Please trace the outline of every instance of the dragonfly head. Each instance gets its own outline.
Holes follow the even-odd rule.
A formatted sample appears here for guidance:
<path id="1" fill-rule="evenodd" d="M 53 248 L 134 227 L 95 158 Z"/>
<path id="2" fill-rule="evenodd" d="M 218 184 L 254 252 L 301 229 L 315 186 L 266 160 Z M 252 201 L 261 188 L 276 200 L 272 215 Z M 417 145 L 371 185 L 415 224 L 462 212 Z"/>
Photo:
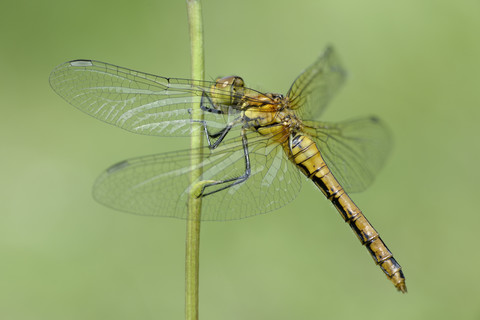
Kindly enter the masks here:
<path id="1" fill-rule="evenodd" d="M 210 95 L 212 102 L 216 105 L 239 105 L 244 94 L 245 89 L 244 85 L 244 81 L 241 77 L 237 76 L 229 76 L 225 77 L 216 79 L 215 84 L 211 87 L 210 91 Z"/>

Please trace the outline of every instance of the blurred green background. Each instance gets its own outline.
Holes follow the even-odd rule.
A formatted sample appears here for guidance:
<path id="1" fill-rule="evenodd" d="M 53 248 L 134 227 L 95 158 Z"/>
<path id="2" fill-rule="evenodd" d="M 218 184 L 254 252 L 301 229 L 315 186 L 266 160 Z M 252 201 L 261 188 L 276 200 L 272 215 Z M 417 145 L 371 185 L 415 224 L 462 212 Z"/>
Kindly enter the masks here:
<path id="1" fill-rule="evenodd" d="M 240 74 L 250 86 L 269 91 L 286 92 L 294 78 L 320 54 L 327 44 L 334 44 L 350 74 L 347 84 L 325 113 L 325 120 L 335 121 L 372 113 L 386 120 L 395 135 L 394 153 L 370 190 L 352 196 L 379 232 L 405 270 L 409 294 L 403 295 L 396 291 L 323 195 L 306 181 L 300 196 L 292 203 L 273 213 L 235 222 L 203 223 L 201 239 L 200 319 L 480 319 L 480 251 L 478 247 L 478 187 L 480 92 L 480 2 L 471 0 L 383 1 L 298 0 L 294 1 L 203 1 L 207 77 Z M 93 202 L 90 189 L 97 175 L 111 164 L 126 158 L 185 148 L 188 140 L 139 136 L 105 124 L 80 112 L 55 95 L 48 84 L 49 73 L 57 64 L 76 58 L 95 59 L 157 74 L 176 77 L 189 77 L 189 48 L 185 1 L 3 1 L 0 16 L 1 163 L 0 170 L 0 319 L 184 319 L 184 220 L 141 217 L 116 212 Z"/>

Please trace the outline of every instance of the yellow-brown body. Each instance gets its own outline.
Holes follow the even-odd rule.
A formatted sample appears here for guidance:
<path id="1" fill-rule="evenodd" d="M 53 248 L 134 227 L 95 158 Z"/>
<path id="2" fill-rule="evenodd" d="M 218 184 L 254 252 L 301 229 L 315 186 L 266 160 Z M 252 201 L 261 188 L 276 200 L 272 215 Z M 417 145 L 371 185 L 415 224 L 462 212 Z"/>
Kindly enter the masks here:
<path id="1" fill-rule="evenodd" d="M 248 106 L 244 104 L 244 118 L 249 125 L 249 129 L 257 131 L 259 134 L 270 137 L 272 143 L 277 143 L 281 145 L 286 155 L 322 192 L 335 206 L 345 222 L 347 222 L 358 237 L 361 243 L 366 246 L 375 262 L 392 282 L 399 291 L 406 293 L 405 279 L 400 265 L 396 261 L 391 253 L 376 231 L 335 178 L 325 162 L 315 142 L 306 133 L 306 129 L 290 108 L 288 98 L 278 95 L 269 94 L 258 98 L 258 105 L 254 105 L 249 101 Z"/>
<path id="2" fill-rule="evenodd" d="M 192 134 L 197 127 L 191 123 L 201 123 L 209 149 L 196 149 L 125 160 L 111 167 L 97 180 L 94 190 L 94 198 L 111 208 L 142 215 L 164 216 L 191 219 L 183 205 L 190 197 L 191 180 L 186 176 L 194 170 L 202 169 L 201 188 L 196 195 L 205 198 L 203 204 L 210 208 L 200 216 L 202 220 L 233 220 L 276 209 L 295 198 L 300 182 L 297 175 L 286 171 L 295 170 L 288 161 L 294 164 L 322 191 L 352 228 L 377 263 L 400 291 L 406 292 L 405 281 L 402 270 L 375 230 L 340 185 L 339 180 L 353 190 L 362 190 L 368 186 L 388 154 L 389 141 L 387 130 L 373 117 L 336 124 L 317 121 L 327 105 L 346 79 L 346 72 L 333 48 L 329 46 L 320 57 L 297 77 L 285 95 L 263 93 L 245 87 L 242 77 L 230 76 L 218 79 L 214 82 L 157 76 L 93 60 L 76 60 L 67 62 L 55 68 L 50 77 L 52 88 L 67 101 L 80 110 L 98 119 L 134 133 L 163 136 L 180 136 Z M 199 103 L 203 114 L 192 120 L 192 106 Z M 288 158 L 277 158 L 281 153 L 280 146 Z M 242 198 L 248 195 L 255 199 Z"/>

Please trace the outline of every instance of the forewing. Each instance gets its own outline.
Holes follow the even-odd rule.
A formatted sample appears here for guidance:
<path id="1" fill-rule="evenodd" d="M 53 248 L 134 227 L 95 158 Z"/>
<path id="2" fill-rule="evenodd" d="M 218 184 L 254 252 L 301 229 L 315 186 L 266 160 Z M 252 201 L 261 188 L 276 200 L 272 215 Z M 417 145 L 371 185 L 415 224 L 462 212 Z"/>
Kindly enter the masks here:
<path id="1" fill-rule="evenodd" d="M 189 179 L 191 169 L 189 160 L 193 157 L 202 157 L 203 180 L 227 180 L 242 176 L 245 172 L 245 156 L 240 137 L 223 142 L 216 150 L 202 149 L 192 151 L 188 150 L 144 157 L 123 161 L 111 167 L 99 177 L 94 187 L 94 196 L 97 201 L 115 209 L 141 215 L 164 216 L 187 219 L 186 205 L 190 188 Z M 282 148 L 267 144 L 267 140 L 253 137 L 249 142 L 249 156 L 251 163 L 251 174 L 246 181 L 203 197 L 202 220 L 230 220 L 243 218 L 277 209 L 294 199 L 300 189 L 301 183 L 300 177 L 295 167 L 284 157 Z M 226 184 L 220 184 L 205 188 L 205 194 L 219 189 Z"/>
<path id="2" fill-rule="evenodd" d="M 315 129 L 316 142 L 325 161 L 335 177 L 347 192 L 358 192 L 362 191 L 371 185 L 376 175 L 383 166 L 392 147 L 392 140 L 391 135 L 387 127 L 377 117 L 369 117 L 355 120 L 346 121 L 341 123 L 323 123 L 317 122 L 309 125 Z"/>
<path id="3" fill-rule="evenodd" d="M 346 78 L 346 72 L 342 66 L 340 60 L 333 47 L 327 47 L 324 53 L 295 80 L 288 92 L 287 95 L 292 105 L 292 109 L 296 109 L 298 114 L 302 119 L 311 120 L 317 119 L 322 113 L 329 102 L 344 82 Z"/>
<path id="4" fill-rule="evenodd" d="M 50 75 L 50 83 L 55 92 L 71 104 L 82 111 L 100 120 L 132 132 L 149 135 L 174 136 L 181 136 L 188 135 L 191 130 L 190 110 L 193 104 L 199 104 L 202 100 L 204 104 L 211 104 L 211 100 L 205 98 L 214 82 L 161 77 L 93 60 L 75 60 L 63 64 L 55 68 Z M 211 112 L 206 115 L 207 125 L 211 128 L 225 128 L 225 117 Z M 218 96 L 231 94 L 217 90 L 214 94 Z"/>

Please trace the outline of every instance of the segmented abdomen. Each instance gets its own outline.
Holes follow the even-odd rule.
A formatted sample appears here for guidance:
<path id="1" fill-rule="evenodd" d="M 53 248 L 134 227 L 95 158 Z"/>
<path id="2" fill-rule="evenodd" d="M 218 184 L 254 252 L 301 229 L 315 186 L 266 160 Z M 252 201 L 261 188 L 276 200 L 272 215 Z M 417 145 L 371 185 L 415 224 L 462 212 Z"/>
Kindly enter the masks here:
<path id="1" fill-rule="evenodd" d="M 322 157 L 316 145 L 309 137 L 302 135 L 296 135 L 289 141 L 283 144 L 284 149 L 292 162 L 296 164 L 303 173 L 316 184 L 316 185 L 335 206 L 343 218 L 357 235 L 362 245 L 365 245 L 376 263 L 393 283 L 398 290 L 405 293 L 407 291 L 405 283 L 405 278 L 400 266 L 394 258 L 392 254 L 380 237 L 378 233 L 368 221 L 361 211 L 350 198 L 332 174 Z"/>

